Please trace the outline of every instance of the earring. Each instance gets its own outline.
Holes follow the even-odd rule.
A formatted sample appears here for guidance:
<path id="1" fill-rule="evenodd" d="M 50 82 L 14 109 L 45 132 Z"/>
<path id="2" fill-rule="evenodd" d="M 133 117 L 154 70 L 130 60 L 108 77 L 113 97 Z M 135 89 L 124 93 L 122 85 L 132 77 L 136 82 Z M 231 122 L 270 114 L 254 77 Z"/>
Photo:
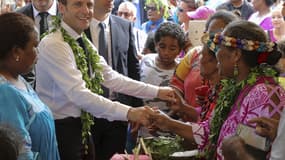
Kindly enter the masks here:
<path id="1" fill-rule="evenodd" d="M 237 77 L 239 73 L 238 72 L 238 65 L 236 63 L 234 66 L 234 77 Z"/>
<path id="2" fill-rule="evenodd" d="M 15 60 L 17 62 L 19 62 L 20 58 L 18 55 Z"/>

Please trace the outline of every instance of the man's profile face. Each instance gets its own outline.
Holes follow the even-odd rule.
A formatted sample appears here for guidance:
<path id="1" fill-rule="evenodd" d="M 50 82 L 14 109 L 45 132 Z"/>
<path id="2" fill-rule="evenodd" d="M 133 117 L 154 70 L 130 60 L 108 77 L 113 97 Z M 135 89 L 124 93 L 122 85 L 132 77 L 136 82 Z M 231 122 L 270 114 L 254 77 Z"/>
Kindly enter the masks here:
<path id="1" fill-rule="evenodd" d="M 89 27 L 93 14 L 94 0 L 65 0 L 68 2 L 65 4 L 59 3 L 59 9 L 62 15 L 63 21 L 66 23 L 79 34 L 80 34 L 86 29 Z"/>
<path id="2" fill-rule="evenodd" d="M 52 5 L 54 0 L 32 0 L 33 5 L 38 11 L 43 12 L 47 11 Z"/>

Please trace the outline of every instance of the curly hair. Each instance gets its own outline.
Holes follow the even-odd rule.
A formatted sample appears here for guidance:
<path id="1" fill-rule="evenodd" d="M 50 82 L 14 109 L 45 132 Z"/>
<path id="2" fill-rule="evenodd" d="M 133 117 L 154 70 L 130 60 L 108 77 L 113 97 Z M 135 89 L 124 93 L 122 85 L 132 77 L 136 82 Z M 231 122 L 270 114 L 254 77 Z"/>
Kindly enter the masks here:
<path id="1" fill-rule="evenodd" d="M 12 13 L 7 13 L 0 15 L 0 43 L 0 60 L 3 60 L 15 46 L 22 48 L 25 48 L 27 44 L 30 39 L 30 33 L 35 32 L 35 27 L 34 23 L 32 19 L 22 14 L 18 13 L 10 12 Z"/>
<path id="2" fill-rule="evenodd" d="M 155 43 L 159 42 L 162 36 L 163 37 L 169 36 L 174 38 L 177 39 L 179 47 L 182 48 L 184 47 L 186 38 L 185 34 L 181 27 L 179 25 L 172 22 L 164 22 L 166 23 L 162 23 L 155 33 L 154 38 Z"/>
<path id="3" fill-rule="evenodd" d="M 20 152 L 20 149 L 23 145 L 22 138 L 19 133 L 16 129 L 7 124 L 1 124 L 0 127 L 0 151 L 1 149 L 0 155 L 0 159 L 11 160 L 17 160 L 17 158 Z"/>

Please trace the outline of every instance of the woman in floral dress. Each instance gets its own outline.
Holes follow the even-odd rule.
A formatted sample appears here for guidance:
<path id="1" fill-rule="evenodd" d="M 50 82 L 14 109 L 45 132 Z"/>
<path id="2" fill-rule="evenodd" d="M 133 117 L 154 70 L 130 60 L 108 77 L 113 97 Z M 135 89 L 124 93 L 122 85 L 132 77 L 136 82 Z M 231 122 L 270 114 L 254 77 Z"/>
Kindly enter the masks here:
<path id="1" fill-rule="evenodd" d="M 254 127 L 248 121 L 253 118 L 262 116 L 267 117 L 279 118 L 285 104 L 285 90 L 274 80 L 279 74 L 271 66 L 276 64 L 281 56 L 281 54 L 277 49 L 276 44 L 268 41 L 266 34 L 261 28 L 252 22 L 244 21 L 236 21 L 229 24 L 221 34 L 206 34 L 203 38 L 203 42 L 209 46 L 217 55 L 219 74 L 224 78 L 221 82 L 222 88 L 212 117 L 205 121 L 197 123 L 186 124 L 169 118 L 164 115 L 158 114 L 153 117 L 156 126 L 164 130 L 172 131 L 183 137 L 187 140 L 197 143 L 202 155 L 209 159 L 215 159 L 222 160 L 224 159 L 221 152 L 221 145 L 223 140 L 228 137 L 236 134 L 238 125 L 241 124 Z"/>

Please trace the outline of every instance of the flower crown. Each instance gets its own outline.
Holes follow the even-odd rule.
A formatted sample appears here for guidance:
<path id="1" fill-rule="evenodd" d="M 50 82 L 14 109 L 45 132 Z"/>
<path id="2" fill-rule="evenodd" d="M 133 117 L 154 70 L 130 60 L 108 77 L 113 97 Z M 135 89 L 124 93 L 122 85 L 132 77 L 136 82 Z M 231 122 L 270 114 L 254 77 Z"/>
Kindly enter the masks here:
<path id="1" fill-rule="evenodd" d="M 263 42 L 250 40 L 244 39 L 239 39 L 232 37 L 224 36 L 219 33 L 213 34 L 215 33 L 205 33 L 202 37 L 201 39 L 203 44 L 206 44 L 209 48 L 211 50 L 216 53 L 218 49 L 218 45 L 224 45 L 224 46 L 237 48 L 248 51 L 254 51 L 259 52 L 257 59 L 258 64 L 266 63 L 269 55 L 274 49 L 276 49 L 277 44 L 273 42 Z"/>
<path id="2" fill-rule="evenodd" d="M 262 53 L 263 52 L 269 52 L 273 51 L 276 45 L 276 43 L 272 42 L 263 42 L 250 40 L 244 39 L 239 39 L 232 37 L 224 36 L 219 33 L 213 34 L 205 33 L 202 37 L 202 42 L 208 46 L 212 51 L 216 52 L 218 48 L 217 45 L 224 45 L 224 46 L 237 48 L 248 51 L 254 51 Z"/>

